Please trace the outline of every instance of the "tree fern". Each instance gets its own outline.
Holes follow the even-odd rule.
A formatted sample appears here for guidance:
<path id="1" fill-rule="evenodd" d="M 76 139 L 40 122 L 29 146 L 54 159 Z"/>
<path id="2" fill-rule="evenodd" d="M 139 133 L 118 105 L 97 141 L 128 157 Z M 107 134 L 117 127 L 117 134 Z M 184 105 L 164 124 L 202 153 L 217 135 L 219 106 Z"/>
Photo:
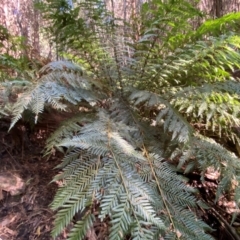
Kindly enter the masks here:
<path id="1" fill-rule="evenodd" d="M 64 55 L 75 59 L 80 65 L 67 61 L 56 61 L 45 66 L 39 73 L 40 77 L 19 95 L 12 112 L 12 128 L 27 109 L 34 113 L 36 121 L 49 106 L 55 109 L 72 112 L 75 117 L 63 123 L 47 141 L 46 150 L 47 155 L 60 149 L 65 155 L 61 163 L 57 166 L 61 172 L 53 179 L 62 183 L 51 205 L 52 209 L 57 211 L 55 225 L 51 235 L 56 238 L 78 213 L 80 217 L 68 235 L 69 239 L 83 239 L 94 227 L 96 221 L 105 221 L 109 227 L 109 239 L 200 239 L 212 239 L 209 233 L 212 229 L 196 217 L 195 211 L 203 203 L 195 197 L 197 190 L 188 186 L 184 174 L 197 170 L 204 180 L 204 173 L 211 167 L 220 172 L 216 201 L 235 181 L 235 201 L 239 204 L 239 181 L 238 158 L 215 141 L 202 135 L 209 129 L 220 139 L 222 133 L 228 133 L 230 139 L 238 140 L 237 134 L 231 129 L 239 125 L 239 83 L 231 77 L 231 72 L 239 67 L 239 38 L 234 32 L 226 31 L 211 35 L 208 23 L 193 31 L 188 21 L 202 14 L 186 1 L 149 1 L 142 5 L 141 14 L 143 21 L 138 40 L 130 37 L 136 33 L 131 27 L 123 29 L 124 23 L 101 7 L 99 13 L 97 7 L 100 1 L 83 1 L 76 9 L 54 1 L 49 4 L 55 12 L 48 17 L 54 20 L 55 33 L 62 29 L 56 40 L 59 49 L 69 51 Z M 228 26 L 230 18 L 235 21 L 239 15 L 232 15 L 213 22 L 218 31 L 221 24 Z M 106 15 L 114 18 L 108 23 L 104 22 Z M 87 107 L 88 113 L 81 111 L 82 104 Z M 177 160 L 177 168 L 171 163 L 171 159 Z M 204 128 L 198 129 L 197 123 L 203 124 Z"/>

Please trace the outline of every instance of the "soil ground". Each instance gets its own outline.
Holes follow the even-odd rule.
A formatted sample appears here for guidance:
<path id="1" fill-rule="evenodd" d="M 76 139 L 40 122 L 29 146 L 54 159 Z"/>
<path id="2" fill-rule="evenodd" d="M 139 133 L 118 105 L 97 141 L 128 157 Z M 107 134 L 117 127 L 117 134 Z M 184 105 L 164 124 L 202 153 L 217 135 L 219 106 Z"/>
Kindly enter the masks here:
<path id="1" fill-rule="evenodd" d="M 40 130 L 29 135 L 28 137 L 28 141 L 24 141 L 25 136 L 27 134 L 24 130 L 20 131 L 23 126 L 17 126 L 18 130 L 19 130 L 17 134 L 15 129 L 13 132 L 7 133 L 6 128 L 1 125 L 0 128 L 0 135 L 1 139 L 0 146 L 0 172 L 9 172 L 13 174 L 16 174 L 22 178 L 26 185 L 26 186 L 22 194 L 13 196 L 7 191 L 3 191 L 3 198 L 0 202 L 0 240 L 33 240 L 35 239 L 48 240 L 52 239 L 50 235 L 54 219 L 54 213 L 49 206 L 52 201 L 58 186 L 54 183 L 50 183 L 55 175 L 57 174 L 58 170 L 54 170 L 54 167 L 60 162 L 61 158 L 56 156 L 52 156 L 48 159 L 43 157 L 43 152 L 46 136 L 46 132 L 41 134 Z M 63 240 L 67 238 L 63 234 L 57 240 Z M 23 141 L 18 141 L 19 139 Z"/>

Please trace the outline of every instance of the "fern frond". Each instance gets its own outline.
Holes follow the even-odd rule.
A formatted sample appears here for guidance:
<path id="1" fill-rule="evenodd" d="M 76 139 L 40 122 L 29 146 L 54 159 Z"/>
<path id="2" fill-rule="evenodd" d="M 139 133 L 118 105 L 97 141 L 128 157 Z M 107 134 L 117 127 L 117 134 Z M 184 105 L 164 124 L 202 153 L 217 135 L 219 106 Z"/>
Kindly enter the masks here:
<path id="1" fill-rule="evenodd" d="M 60 207 L 67 201 L 76 194 L 86 191 L 85 188 L 87 189 L 89 187 L 90 183 L 94 177 L 92 174 L 98 169 L 98 160 L 94 159 L 90 159 L 90 160 L 86 162 L 82 162 L 82 165 L 78 168 L 74 170 L 73 175 L 69 175 L 65 178 L 65 182 L 66 182 L 59 190 L 56 195 L 56 197 L 54 203 L 52 204 L 52 208 L 56 210 L 56 209 Z M 71 186 L 78 182 L 77 186 Z M 79 162 L 82 159 L 78 159 Z M 71 163 L 75 165 L 75 162 Z"/>
<path id="2" fill-rule="evenodd" d="M 82 129 L 82 125 L 88 123 L 92 121 L 96 118 L 94 113 L 79 113 L 73 117 L 61 123 L 61 124 L 57 129 L 47 140 L 45 150 L 45 155 L 46 155 L 50 154 L 53 149 L 56 148 L 61 141 L 66 138 L 71 138 Z M 62 150 L 59 146 L 58 149 L 59 150 L 63 151 Z M 66 164 L 67 165 L 68 164 L 68 160 Z"/>
<path id="3" fill-rule="evenodd" d="M 28 107 L 31 103 L 32 102 L 32 98 L 31 98 L 30 94 L 26 93 L 24 93 L 21 95 L 21 99 L 17 102 L 13 108 L 13 112 L 14 118 L 13 116 L 12 122 L 10 126 L 10 129 L 15 125 L 18 120 L 22 118 L 22 115 L 23 113 Z"/>
<path id="4" fill-rule="evenodd" d="M 184 183 L 180 181 L 177 183 L 176 179 L 180 177 L 176 175 L 174 170 L 167 164 L 161 164 L 157 170 L 155 166 L 158 179 L 159 186 L 154 186 L 161 189 L 161 193 L 165 193 L 164 194 L 162 205 L 166 205 L 166 210 L 168 214 L 164 213 L 163 217 L 166 221 L 173 224 L 173 233 L 167 234 L 165 239 L 168 239 L 170 235 L 173 237 L 175 233 L 174 239 L 180 237 L 180 236 L 184 239 L 211 239 L 211 237 L 202 232 L 202 227 L 204 226 L 206 227 L 204 223 L 196 219 L 196 218 L 192 212 L 191 213 L 186 210 L 187 207 L 196 207 L 196 203 L 190 193 L 195 190 L 188 188 Z M 183 216 L 188 212 L 189 216 L 189 219 Z M 172 192 L 171 192 L 173 188 L 177 190 Z M 161 212 L 160 208 L 156 210 Z M 199 234 L 201 231 L 201 237 Z M 168 216 L 170 218 L 165 218 Z M 188 229 L 191 228 L 191 231 Z M 178 216 L 181 215 L 181 217 Z"/>
<path id="5" fill-rule="evenodd" d="M 153 58 L 153 60 L 149 59 L 145 67 L 144 72 L 138 71 L 139 80 L 138 81 L 134 78 L 135 83 L 131 82 L 132 85 L 138 88 L 165 94 L 168 95 L 172 88 L 182 86 L 200 86 L 205 83 L 224 81 L 226 77 L 229 77 L 229 72 L 239 68 L 240 53 L 235 49 L 239 49 L 239 36 L 232 34 L 222 35 L 216 37 L 209 37 L 209 41 L 203 40 L 199 40 L 196 42 L 187 43 L 183 46 L 168 52 L 160 58 Z M 159 51 L 163 46 L 155 45 L 152 55 L 154 56 L 154 51 Z"/>
<path id="6" fill-rule="evenodd" d="M 133 146 L 129 145 L 124 139 L 126 135 L 123 132 L 121 137 L 116 130 L 120 128 L 130 130 L 129 127 L 122 123 L 112 124 L 111 126 L 116 132 L 109 133 L 110 135 L 105 131 L 108 129 L 108 122 L 111 122 L 110 119 L 106 118 L 104 114 L 100 112 L 100 121 L 95 121 L 94 123 L 87 125 L 82 128 L 81 135 L 76 136 L 70 139 L 68 138 L 64 139 L 61 143 L 62 146 L 69 147 L 71 146 L 80 148 L 85 149 L 91 152 L 92 154 L 105 156 L 108 154 L 109 150 L 106 144 L 108 137 L 112 138 L 112 145 L 117 146 L 116 151 L 120 148 L 121 150 L 120 154 L 126 154 L 129 156 L 135 157 L 139 160 L 143 158 L 139 153 L 135 151 Z M 129 134 L 128 139 L 131 138 Z M 134 141 L 131 142 L 134 143 Z"/>
<path id="7" fill-rule="evenodd" d="M 79 66 L 71 62 L 67 61 L 53 61 L 55 62 L 51 62 L 44 66 L 39 72 L 41 75 L 45 75 L 51 73 L 49 72 L 60 71 L 64 73 L 67 69 L 67 71 L 76 72 L 74 73 L 78 72 L 81 75 L 83 75 L 84 70 Z"/>
<path id="8" fill-rule="evenodd" d="M 234 30 L 238 29 L 238 22 L 240 18 L 240 16 L 239 12 L 231 12 L 233 13 L 229 13 L 219 18 L 215 19 L 210 19 L 206 21 L 197 29 L 195 34 L 197 37 L 205 35 L 218 35 L 224 32 L 234 31 Z"/>
<path id="9" fill-rule="evenodd" d="M 53 181 L 62 180 L 66 179 L 65 178 L 74 174 L 75 170 L 79 168 L 82 163 L 82 161 L 86 161 L 90 158 L 89 154 L 84 151 L 80 149 L 74 149 L 73 151 L 69 151 L 69 152 L 63 159 L 61 164 L 57 165 L 57 167 L 55 167 L 60 169 L 64 167 L 65 171 L 55 176 Z"/>
<path id="10" fill-rule="evenodd" d="M 238 117 L 239 113 L 239 97 L 235 94 L 240 86 L 240 84 L 235 84 L 235 93 L 231 94 L 227 81 L 226 83 L 218 85 L 217 84 L 209 85 L 199 88 L 192 88 L 192 93 L 188 92 L 188 99 L 180 93 L 178 96 L 182 95 L 181 97 L 177 97 L 176 99 L 172 101 L 173 105 L 188 119 L 190 119 L 191 124 L 195 126 L 202 126 L 198 128 L 200 128 L 202 132 L 206 131 L 213 132 L 219 136 L 225 135 L 227 139 L 231 139 L 234 142 L 236 139 L 235 133 L 233 133 L 232 129 L 240 124 Z M 227 87 L 221 87 L 225 85 Z M 225 91 L 228 89 L 228 92 Z"/>
<path id="11" fill-rule="evenodd" d="M 184 152 L 183 156 L 180 160 L 179 167 L 185 166 L 185 172 L 189 172 L 193 169 L 198 169 L 202 173 L 202 177 L 204 180 L 204 175 L 207 169 L 211 167 L 212 168 L 220 173 L 219 179 L 219 183 L 216 195 L 216 202 L 222 194 L 230 189 L 234 181 L 239 178 L 239 171 L 240 167 L 239 160 L 235 155 L 224 148 L 213 140 L 208 138 L 204 138 L 199 136 L 193 139 L 193 141 L 189 147 L 189 149 Z M 192 159 L 192 156 L 195 156 L 195 159 Z M 238 202 L 238 199 L 235 200 Z"/>
<path id="12" fill-rule="evenodd" d="M 59 235 L 62 231 L 70 222 L 76 213 L 81 212 L 85 209 L 86 205 L 86 194 L 82 193 L 76 194 L 69 199 L 68 204 L 66 204 L 66 203 L 62 205 L 63 208 L 59 210 L 57 214 L 56 215 L 55 227 L 52 232 L 52 235 L 55 237 Z"/>
<path id="13" fill-rule="evenodd" d="M 131 209 L 131 207 L 128 201 L 128 195 L 123 191 L 123 192 L 120 196 L 118 204 L 115 208 L 112 209 L 112 221 L 111 219 L 112 226 L 110 232 L 109 239 L 113 240 L 115 239 L 120 240 L 124 238 L 129 231 L 130 230 L 129 228 L 131 224 L 132 220 L 131 213 L 130 215 Z"/>
<path id="14" fill-rule="evenodd" d="M 161 121 L 164 120 L 163 126 L 165 131 L 168 131 L 172 133 L 172 140 L 176 139 L 180 142 L 185 142 L 189 141 L 190 138 L 192 133 L 192 129 L 190 125 L 188 123 L 170 103 L 156 94 L 150 92 L 144 91 L 134 91 L 130 97 L 130 99 L 135 101 L 134 103 L 135 105 L 139 105 L 141 104 L 145 106 L 143 107 L 155 109 L 158 113 L 156 119 L 155 119 L 157 124 L 161 124 Z"/>
<path id="15" fill-rule="evenodd" d="M 95 218 L 93 214 L 86 214 L 88 215 L 84 216 L 83 220 L 77 222 L 74 229 L 70 232 L 69 237 L 71 240 L 75 240 L 84 239 L 84 238 L 87 234 L 90 229 L 92 228 Z"/>
<path id="16" fill-rule="evenodd" d="M 78 104 L 82 99 L 90 103 L 96 102 L 97 100 L 96 94 L 93 93 L 91 89 L 91 83 L 87 79 L 82 77 L 82 69 L 73 63 L 60 61 L 60 62 L 51 63 L 44 67 L 41 72 L 46 74 L 41 77 L 36 83 L 32 85 L 31 89 L 20 96 L 17 102 L 14 106 L 13 111 L 13 116 L 12 123 L 10 129 L 22 116 L 23 112 L 27 109 L 31 110 L 35 115 L 35 121 L 37 122 L 39 114 L 43 112 L 45 105 L 50 104 L 53 108 L 61 110 L 66 110 L 67 106 L 66 101 L 72 104 Z"/>
<path id="17" fill-rule="evenodd" d="M 81 128 L 77 135 L 70 138 L 67 135 L 59 144 L 59 146 L 70 147 L 71 151 L 69 151 L 63 161 L 63 171 L 60 175 L 56 176 L 55 180 L 64 179 L 64 184 L 59 190 L 54 199 L 52 206 L 54 210 L 62 208 L 56 217 L 56 226 L 54 232 L 54 237 L 66 226 L 77 211 L 82 211 L 88 206 L 89 202 L 93 203 L 93 199 L 97 199 L 100 204 L 100 212 L 98 217 L 103 221 L 109 216 L 111 225 L 109 239 L 121 239 L 132 232 L 135 239 L 139 239 L 141 235 L 145 239 L 158 238 L 166 235 L 171 224 L 175 225 L 173 229 L 176 237 L 180 232 L 186 240 L 190 236 L 197 240 L 197 231 L 201 232 L 204 224 L 195 219 L 191 224 L 192 217 L 190 221 L 183 219 L 178 219 L 178 214 L 188 212 L 187 208 L 193 208 L 197 206 L 196 201 L 192 194 L 195 191 L 189 187 L 187 187 L 181 176 L 176 174 L 176 170 L 165 164 L 161 157 L 155 154 L 149 155 L 150 158 L 147 158 L 139 152 L 135 150 L 131 143 L 131 131 L 134 131 L 132 127 L 128 127 L 124 128 L 124 122 L 113 122 L 106 112 L 100 112 L 98 121 L 87 124 Z M 75 225 L 73 232 L 84 232 L 84 229 L 75 229 Z M 207 240 L 212 238 L 203 233 Z M 127 138 L 124 137 L 127 131 L 129 132 Z M 153 163 L 153 168 L 149 166 Z M 186 229 L 191 226 L 191 230 Z M 81 224 L 76 226 L 83 227 Z M 143 177 L 147 174 L 148 177 Z"/>

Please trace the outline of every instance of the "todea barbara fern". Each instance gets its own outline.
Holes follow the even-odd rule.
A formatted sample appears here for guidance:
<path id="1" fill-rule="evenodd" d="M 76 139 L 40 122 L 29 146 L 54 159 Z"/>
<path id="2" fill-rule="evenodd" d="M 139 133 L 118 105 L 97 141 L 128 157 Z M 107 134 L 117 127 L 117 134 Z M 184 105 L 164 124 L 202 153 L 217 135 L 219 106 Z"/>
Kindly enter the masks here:
<path id="1" fill-rule="evenodd" d="M 109 227 L 108 239 L 123 239 L 129 237 L 133 239 L 198 239 L 213 239 L 206 232 L 211 230 L 207 225 L 196 217 L 194 210 L 203 203 L 194 196 L 195 190 L 186 185 L 186 179 L 176 172 L 183 169 L 188 172 L 195 168 L 203 174 L 209 166 L 220 172 L 220 182 L 216 198 L 226 191 L 235 179 L 239 179 L 238 159 L 212 140 L 201 138 L 196 135 L 193 127 L 178 110 L 174 97 L 179 100 L 182 95 L 191 90 L 182 88 L 178 92 L 162 95 L 148 91 L 133 90 L 126 102 L 120 101 L 113 96 L 105 111 L 101 110 L 99 102 L 106 100 L 104 95 L 98 94 L 101 90 L 77 65 L 64 61 L 50 63 L 40 72 L 41 76 L 37 82 L 31 84 L 19 98 L 14 106 L 12 127 L 22 115 L 25 110 L 31 110 L 35 115 L 35 120 L 43 112 L 45 107 L 51 106 L 56 109 L 72 111 L 74 105 L 80 107 L 83 100 L 93 106 L 89 113 L 78 112 L 74 118 L 64 122 L 61 126 L 49 139 L 46 148 L 48 154 L 56 148 L 62 151 L 67 148 L 66 154 L 62 162 L 58 167 L 63 170 L 54 180 L 61 180 L 63 184 L 59 189 L 51 206 L 53 210 L 57 210 L 55 225 L 52 234 L 55 238 L 72 221 L 76 214 L 80 217 L 69 234 L 69 239 L 84 239 L 99 220 L 105 222 Z M 238 94 L 238 83 L 233 81 L 223 82 L 217 83 L 212 83 L 214 89 L 225 93 Z M 163 157 L 173 152 L 172 146 L 182 154 L 177 169 Z M 200 95 L 209 90 L 203 86 L 191 86 Z M 155 113 L 152 117 L 143 115 L 141 109 L 150 109 Z M 235 199 L 239 197 L 239 188 L 236 184 L 235 191 Z M 175 146 L 168 143 L 175 142 Z M 150 125 L 153 119 L 155 124 Z"/>
<path id="2" fill-rule="evenodd" d="M 190 17 L 195 15 L 194 11 L 184 17 L 185 9 L 185 1 L 171 1 L 171 12 L 167 1 L 154 1 L 143 5 L 143 34 L 136 43 L 119 35 L 120 31 L 112 25 L 111 34 L 108 25 L 99 25 L 106 40 L 101 47 L 91 42 L 99 40 L 99 36 L 88 35 L 91 24 L 84 28 L 74 26 L 74 21 L 67 27 L 61 26 L 63 41 L 75 53 L 80 52 L 81 57 L 87 58 L 87 62 L 92 70 L 98 68 L 98 79 L 109 80 L 113 92 L 109 106 L 102 110 L 98 101 L 106 101 L 105 97 L 99 94 L 111 88 L 106 85 L 103 91 L 100 86 L 85 74 L 84 70 L 75 64 L 65 61 L 58 61 L 49 64 L 40 71 L 40 79 L 29 87 L 19 98 L 13 109 L 12 127 L 20 118 L 25 110 L 31 110 L 35 115 L 35 121 L 45 108 L 50 106 L 59 110 L 72 111 L 73 105 L 81 106 L 82 101 L 88 102 L 95 109 L 88 113 L 78 112 L 74 118 L 64 122 L 48 140 L 46 148 L 46 153 L 51 153 L 56 148 L 67 153 L 59 167 L 62 171 L 53 181 L 63 181 L 50 207 L 57 211 L 55 225 L 52 234 L 55 238 L 72 221 L 76 214 L 80 216 L 68 236 L 72 240 L 84 239 L 95 225 L 96 222 L 104 222 L 109 226 L 108 238 L 113 240 L 118 239 L 200 239 L 213 239 L 205 232 L 212 231 L 206 224 L 197 218 L 193 210 L 203 205 L 194 195 L 196 191 L 187 185 L 186 180 L 178 171 L 190 172 L 194 169 L 204 174 L 208 167 L 212 167 L 220 172 L 220 182 L 216 198 L 228 189 L 233 182 L 239 182 L 239 169 L 238 158 L 212 140 L 198 135 L 194 130 L 194 121 L 188 121 L 189 117 L 194 119 L 196 113 L 203 119 L 208 116 L 214 106 L 216 119 L 223 110 L 225 119 L 230 117 L 226 124 L 237 122 L 238 110 L 228 109 L 226 103 L 232 96 L 225 97 L 223 105 L 224 94 L 237 95 L 234 100 L 238 101 L 239 83 L 226 80 L 230 72 L 239 66 L 240 54 L 235 50 L 240 48 L 240 38 L 233 33 L 205 37 L 211 30 L 206 24 L 191 34 L 185 34 Z M 170 154 L 181 154 L 178 167 L 174 167 L 164 158 Z M 125 91 L 128 86 L 149 91 L 133 90 L 127 100 Z M 221 32 L 223 19 L 215 21 L 214 30 Z M 238 204 L 239 188 L 236 183 L 235 198 Z M 143 113 L 145 109 L 153 112 L 152 116 Z M 233 21 L 239 19 L 239 15 L 231 15 Z M 121 102 L 116 96 L 121 91 Z M 72 46 L 79 41 L 80 48 Z M 68 29 L 81 29 L 77 33 Z M 60 17 L 65 17 L 61 9 Z M 182 23 L 177 25 L 176 18 Z M 178 26 L 183 26 L 184 32 Z"/>
<path id="3" fill-rule="evenodd" d="M 113 98 L 111 106 L 107 111 L 99 110 L 98 114 L 93 111 L 86 113 L 78 113 L 75 117 L 64 122 L 48 140 L 46 148 L 48 154 L 55 148 L 63 151 L 67 148 L 66 154 L 62 162 L 58 167 L 63 170 L 53 181 L 63 181 L 63 185 L 59 189 L 51 206 L 53 210 L 57 210 L 55 226 L 51 234 L 55 237 L 63 231 L 66 226 L 71 222 L 75 215 L 79 213 L 80 217 L 69 234 L 69 239 L 84 239 L 97 221 L 105 221 L 109 226 L 109 239 L 123 239 L 128 236 L 134 239 L 158 239 L 162 237 L 166 239 L 212 239 L 204 232 L 210 229 L 205 223 L 197 219 L 192 209 L 196 208 L 199 203 L 194 196 L 194 190 L 186 185 L 186 179 L 177 174 L 177 170 L 167 162 L 162 156 L 165 150 L 163 144 L 151 144 L 157 140 L 154 136 L 157 126 L 150 128 L 147 121 L 141 121 L 136 111 L 125 103 Z M 81 104 L 82 99 L 90 103 L 97 98 L 92 98 L 91 82 L 82 77 L 83 73 L 72 63 L 59 61 L 51 64 L 44 68 L 41 78 L 30 86 L 25 93 L 20 96 L 18 101 L 15 105 L 13 124 L 19 119 L 25 110 L 30 110 L 37 116 L 43 111 L 45 106 L 51 105 L 56 109 L 66 109 L 61 106 L 67 106 L 67 102 L 74 104 Z M 184 142 L 188 140 L 189 133 L 183 133 L 180 126 L 176 132 L 175 137 Z M 143 98 L 147 99 L 152 94 L 140 93 L 132 94 L 131 99 Z M 191 131 L 190 126 L 185 122 L 185 132 Z M 182 116 L 176 115 L 177 121 L 181 124 Z M 169 122 L 165 128 L 171 128 L 171 121 L 169 116 Z M 71 76 L 75 74 L 73 82 Z M 155 95 L 155 99 L 161 100 Z M 156 103 L 152 100 L 152 104 Z"/>

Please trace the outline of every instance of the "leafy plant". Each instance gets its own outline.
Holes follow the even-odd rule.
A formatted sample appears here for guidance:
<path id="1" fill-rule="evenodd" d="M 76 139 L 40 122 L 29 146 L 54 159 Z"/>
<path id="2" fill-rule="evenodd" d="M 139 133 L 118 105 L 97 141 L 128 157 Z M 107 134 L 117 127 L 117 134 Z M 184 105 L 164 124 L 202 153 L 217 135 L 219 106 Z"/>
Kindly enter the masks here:
<path id="1" fill-rule="evenodd" d="M 36 73 L 42 66 L 39 67 L 38 59 L 31 59 L 30 56 L 25 55 L 22 53 L 24 49 L 32 47 L 26 46 L 23 42 L 23 37 L 11 35 L 8 30 L 0 24 L 0 42 L 1 40 L 0 47 L 0 82 L 7 82 L 11 80 L 13 81 L 21 79 L 22 81 L 26 80 L 31 80 L 36 77 Z"/>
<path id="2" fill-rule="evenodd" d="M 62 25 L 61 35 L 68 39 L 57 38 L 68 53 L 68 57 L 77 55 L 74 59 L 82 63 L 82 67 L 70 61 L 58 61 L 47 64 L 40 72 L 40 78 L 24 90 L 13 107 L 12 128 L 26 110 L 30 110 L 38 122 L 39 115 L 47 108 L 71 112 L 76 116 L 63 123 L 47 141 L 46 149 L 47 155 L 59 149 L 66 154 L 58 168 L 62 171 L 52 181 L 63 181 L 50 207 L 57 211 L 55 225 L 52 232 L 53 238 L 61 233 L 74 217 L 79 216 L 69 235 L 69 239 L 83 239 L 94 226 L 97 221 L 105 221 L 109 227 L 109 239 L 214 239 L 208 234 L 212 229 L 196 216 L 196 209 L 207 207 L 197 194 L 197 190 L 189 186 L 183 174 L 195 171 L 200 173 L 203 180 L 207 169 L 212 168 L 219 172 L 219 183 L 215 201 L 223 194 L 234 193 L 235 201 L 239 205 L 239 160 L 236 155 L 217 143 L 223 134 L 233 141 L 238 141 L 238 136 L 232 129 L 239 126 L 239 99 L 240 83 L 231 77 L 231 71 L 239 67 L 239 48 L 240 38 L 231 31 L 209 36 L 213 25 L 204 24 L 195 31 L 187 21 L 201 14 L 186 1 L 150 1 L 142 5 L 142 32 L 139 40 L 131 39 L 131 34 L 125 36 L 126 31 L 122 31 L 122 22 L 117 22 L 112 13 L 112 23 L 103 22 L 109 11 L 82 17 L 80 8 L 58 8 L 50 17 L 56 21 L 54 27 L 58 32 Z M 84 1 L 84 11 L 95 14 L 98 1 Z M 212 22 L 214 26 L 229 24 L 228 18 L 237 19 L 239 15 L 235 13 Z M 81 40 L 75 30 L 81 21 Z M 58 19 L 66 15 L 68 21 L 64 23 Z M 178 164 L 172 164 L 171 159 L 175 159 Z M 211 132 L 215 135 L 212 139 Z"/>

